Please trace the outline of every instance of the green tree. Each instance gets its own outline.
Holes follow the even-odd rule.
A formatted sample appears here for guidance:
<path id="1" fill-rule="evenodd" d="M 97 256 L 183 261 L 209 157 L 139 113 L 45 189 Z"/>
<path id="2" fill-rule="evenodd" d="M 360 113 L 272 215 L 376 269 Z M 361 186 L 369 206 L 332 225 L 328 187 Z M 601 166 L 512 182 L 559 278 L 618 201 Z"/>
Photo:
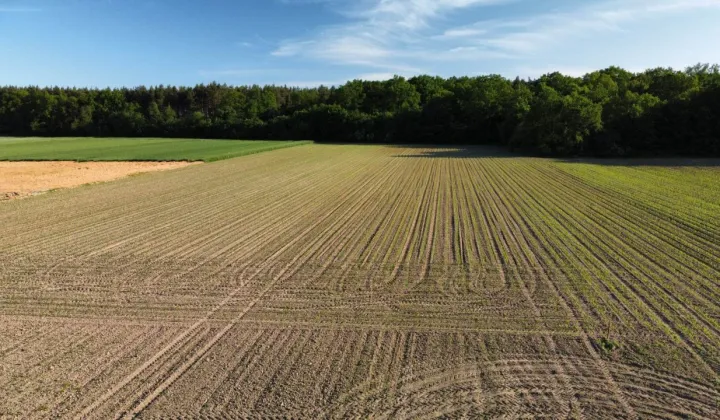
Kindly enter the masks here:
<path id="1" fill-rule="evenodd" d="M 561 95 L 556 90 L 542 83 L 539 88 L 539 93 L 533 103 L 530 111 L 516 133 L 510 144 L 514 147 L 529 149 L 547 155 L 555 154 L 560 155 L 568 155 L 582 152 L 587 139 L 602 129 L 602 107 L 576 92 L 569 95 Z"/>
<path id="2" fill-rule="evenodd" d="M 720 65 L 697 64 L 682 71 L 659 68 L 635 74 L 614 66 L 590 73 L 581 78 L 551 72 L 535 80 L 509 80 L 498 75 L 444 78 L 423 75 L 407 80 L 398 76 L 386 81 L 351 81 L 340 87 L 297 88 L 284 86 L 230 86 L 214 83 L 192 87 L 159 86 L 113 89 L 52 88 L 0 86 L 0 135 L 94 136 L 166 136 L 232 138 L 306 138 L 331 141 L 472 144 L 497 143 L 548 154 L 592 154 L 605 156 L 668 153 L 693 154 L 720 154 Z"/>
<path id="3" fill-rule="evenodd" d="M 361 109 L 365 100 L 365 95 L 363 82 L 359 80 L 355 80 L 349 82 L 335 90 L 333 96 L 334 98 L 333 102 L 338 105 L 348 110 L 355 111 Z"/>

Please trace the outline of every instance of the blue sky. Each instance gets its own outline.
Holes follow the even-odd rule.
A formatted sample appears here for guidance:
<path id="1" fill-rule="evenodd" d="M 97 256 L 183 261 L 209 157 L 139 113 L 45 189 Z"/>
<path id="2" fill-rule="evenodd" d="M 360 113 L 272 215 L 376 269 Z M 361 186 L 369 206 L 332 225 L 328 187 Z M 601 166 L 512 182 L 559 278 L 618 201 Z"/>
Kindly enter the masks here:
<path id="1" fill-rule="evenodd" d="M 720 63 L 720 0 L 254 0 L 0 0 L 0 85 L 127 86 L 163 84 L 186 85 L 215 81 L 231 84 L 285 84 L 303 86 L 338 84 L 355 78 L 372 79 L 429 74 L 445 76 L 497 73 L 510 77 L 533 77 L 556 70 L 575 75 L 616 64 L 634 71 L 660 66 L 684 67 L 699 62 Z"/>

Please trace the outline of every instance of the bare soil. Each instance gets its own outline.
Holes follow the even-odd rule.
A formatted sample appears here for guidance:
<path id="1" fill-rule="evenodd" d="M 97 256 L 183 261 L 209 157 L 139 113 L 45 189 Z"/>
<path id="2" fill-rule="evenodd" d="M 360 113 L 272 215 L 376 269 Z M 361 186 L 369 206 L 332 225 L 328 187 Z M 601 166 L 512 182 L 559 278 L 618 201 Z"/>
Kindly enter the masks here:
<path id="1" fill-rule="evenodd" d="M 485 149 L 453 150 L 367 146 L 311 145 L 49 194 L 0 206 L 0 418 L 481 418 L 622 419 L 671 418 L 720 419 L 720 167 L 622 167 L 503 156 Z M 605 337 L 617 345 L 609 349 L 602 344 Z"/>
<path id="2" fill-rule="evenodd" d="M 62 161 L 32 162 L 0 162 L 0 201 L 27 197 L 55 189 L 76 187 L 82 185 L 93 183 L 110 181 L 140 173 L 162 171 L 180 168 L 197 163 L 185 162 L 82 162 Z"/>

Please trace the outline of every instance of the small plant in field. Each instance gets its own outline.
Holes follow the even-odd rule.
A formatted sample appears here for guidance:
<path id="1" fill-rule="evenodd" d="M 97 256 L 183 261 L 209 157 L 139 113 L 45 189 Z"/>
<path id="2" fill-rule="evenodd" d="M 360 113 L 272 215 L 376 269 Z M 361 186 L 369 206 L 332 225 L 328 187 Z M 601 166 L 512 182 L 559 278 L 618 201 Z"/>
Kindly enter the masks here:
<path id="1" fill-rule="evenodd" d="M 605 352 L 607 353 L 611 353 L 618 349 L 619 348 L 619 344 L 611 339 L 606 337 L 602 337 L 599 341 L 600 348 Z"/>
<path id="2" fill-rule="evenodd" d="M 612 339 L 613 325 L 612 321 L 607 323 L 607 328 L 605 332 L 604 336 L 599 339 L 599 345 L 601 349 L 604 353 L 612 353 L 619 348 L 619 344 Z"/>

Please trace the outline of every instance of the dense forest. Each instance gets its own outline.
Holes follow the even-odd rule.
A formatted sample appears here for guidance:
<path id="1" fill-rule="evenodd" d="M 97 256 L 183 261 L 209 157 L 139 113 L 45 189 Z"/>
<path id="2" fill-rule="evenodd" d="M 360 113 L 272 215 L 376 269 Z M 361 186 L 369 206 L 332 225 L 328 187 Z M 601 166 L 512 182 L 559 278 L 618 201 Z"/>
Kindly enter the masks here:
<path id="1" fill-rule="evenodd" d="M 720 66 L 699 64 L 682 71 L 660 68 L 634 73 L 615 67 L 591 73 L 579 78 L 552 73 L 533 80 L 510 80 L 498 75 L 447 78 L 420 76 L 409 79 L 397 77 L 387 81 L 352 81 L 341 86 L 304 89 L 281 86 L 252 86 L 238 87 L 214 84 L 185 87 L 164 86 L 111 89 L 0 87 L 0 135 L 28 136 L 145 136 L 246 139 L 310 139 L 319 141 L 366 143 L 503 144 L 512 149 L 544 155 L 628 156 L 681 154 L 688 155 L 720 155 Z"/>

